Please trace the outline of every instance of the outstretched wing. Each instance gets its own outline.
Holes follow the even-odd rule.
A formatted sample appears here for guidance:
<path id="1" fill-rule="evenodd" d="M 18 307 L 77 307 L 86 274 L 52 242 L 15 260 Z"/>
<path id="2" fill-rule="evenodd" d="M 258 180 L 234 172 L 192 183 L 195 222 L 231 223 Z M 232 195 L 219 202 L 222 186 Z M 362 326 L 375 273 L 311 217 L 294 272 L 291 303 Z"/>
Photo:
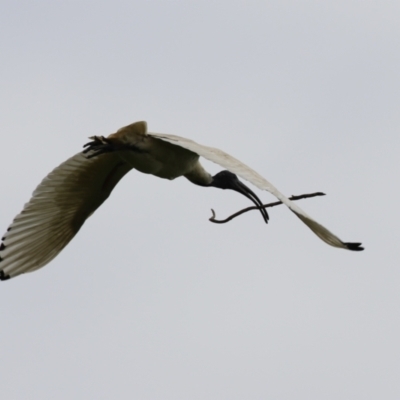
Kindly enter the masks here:
<path id="1" fill-rule="evenodd" d="M 115 153 L 108 153 L 101 156 L 88 159 L 83 153 L 78 153 L 55 169 L 45 178 L 33 193 L 32 197 L 20 214 L 16 216 L 3 238 L 0 247 L 0 279 L 5 280 L 23 273 L 33 271 L 47 264 L 66 246 L 79 230 L 85 221 L 107 198 L 117 183 L 131 168 Z"/>
<path id="2" fill-rule="evenodd" d="M 149 136 L 169 142 L 189 150 L 211 161 L 220 165 L 233 173 L 250 182 L 262 190 L 267 190 L 281 201 L 298 217 L 321 239 L 328 244 L 335 247 L 358 251 L 363 250 L 360 243 L 347 243 L 343 242 L 335 235 L 323 226 L 314 220 L 309 216 L 299 207 L 285 196 L 268 181 L 255 171 L 240 161 L 219 149 L 201 145 L 191 140 L 174 135 L 152 133 L 148 133 Z"/>

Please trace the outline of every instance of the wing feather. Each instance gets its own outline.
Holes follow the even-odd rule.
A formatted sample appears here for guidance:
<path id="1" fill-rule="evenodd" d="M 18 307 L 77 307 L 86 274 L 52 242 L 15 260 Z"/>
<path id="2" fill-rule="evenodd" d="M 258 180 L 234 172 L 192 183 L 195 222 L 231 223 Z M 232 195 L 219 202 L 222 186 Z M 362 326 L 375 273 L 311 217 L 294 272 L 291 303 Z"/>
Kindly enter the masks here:
<path id="1" fill-rule="evenodd" d="M 78 153 L 63 163 L 46 176 L 33 193 L 32 197 L 10 226 L 2 239 L 2 243 L 0 247 L 0 279 L 4 280 L 42 267 L 53 259 L 69 242 L 73 238 L 85 221 L 107 198 L 120 179 L 132 168 L 120 158 L 117 153 L 109 153 L 88 159 L 83 153 Z"/>
<path id="2" fill-rule="evenodd" d="M 219 149 L 198 144 L 192 140 L 173 135 L 166 134 L 148 133 L 149 136 L 166 141 L 189 150 L 211 161 L 220 165 L 233 173 L 250 182 L 260 189 L 268 191 L 281 201 L 322 240 L 332 246 L 352 250 L 363 250 L 360 243 L 346 243 L 342 241 L 335 235 L 326 228 L 317 222 L 304 212 L 298 205 L 291 201 L 272 184 L 255 171 L 237 159 Z"/>

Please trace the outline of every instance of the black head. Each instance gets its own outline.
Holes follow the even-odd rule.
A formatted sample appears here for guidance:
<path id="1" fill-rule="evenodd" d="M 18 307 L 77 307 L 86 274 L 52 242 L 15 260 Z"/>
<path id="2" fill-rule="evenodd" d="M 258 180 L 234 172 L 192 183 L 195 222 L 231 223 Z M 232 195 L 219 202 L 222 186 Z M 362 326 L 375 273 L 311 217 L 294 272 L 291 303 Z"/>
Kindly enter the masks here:
<path id="1" fill-rule="evenodd" d="M 237 176 L 231 172 L 227 170 L 223 170 L 212 177 L 213 181 L 212 180 L 211 186 L 216 187 L 223 189 L 232 189 L 232 183 L 235 182 L 239 181 L 239 180 Z"/>
<path id="2" fill-rule="evenodd" d="M 256 206 L 260 211 L 266 223 L 268 222 L 269 217 L 267 211 L 263 208 L 263 204 L 253 191 L 252 191 L 238 179 L 238 177 L 230 171 L 225 170 L 220 172 L 213 176 L 213 180 L 209 186 L 211 186 L 223 189 L 229 189 L 234 190 L 240 193 L 250 199 Z"/>

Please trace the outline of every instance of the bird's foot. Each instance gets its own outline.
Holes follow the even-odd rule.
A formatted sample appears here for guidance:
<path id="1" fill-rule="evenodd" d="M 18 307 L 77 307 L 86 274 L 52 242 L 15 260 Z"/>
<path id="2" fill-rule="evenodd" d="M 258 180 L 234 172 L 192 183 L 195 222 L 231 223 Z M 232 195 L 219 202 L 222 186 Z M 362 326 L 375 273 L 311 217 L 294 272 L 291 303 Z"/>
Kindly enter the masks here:
<path id="1" fill-rule="evenodd" d="M 99 155 L 105 153 L 111 152 L 115 150 L 115 149 L 111 141 L 103 136 L 93 136 L 89 138 L 93 140 L 89 142 L 84 145 L 85 149 L 83 151 L 84 155 L 85 154 L 89 153 L 86 158 L 91 158 Z"/>

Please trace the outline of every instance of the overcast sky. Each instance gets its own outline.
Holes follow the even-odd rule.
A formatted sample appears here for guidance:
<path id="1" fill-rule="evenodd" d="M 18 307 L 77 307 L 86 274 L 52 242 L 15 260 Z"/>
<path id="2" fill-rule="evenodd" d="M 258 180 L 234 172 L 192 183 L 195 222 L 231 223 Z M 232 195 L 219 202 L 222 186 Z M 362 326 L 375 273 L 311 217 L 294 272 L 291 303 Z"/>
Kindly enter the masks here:
<path id="1" fill-rule="evenodd" d="M 0 229 L 6 229 L 43 177 L 59 164 L 80 150 L 89 135 L 106 135 L 131 122 L 146 119 L 150 131 L 178 134 L 227 151 L 259 172 L 287 195 L 324 191 L 328 196 L 301 201 L 301 207 L 345 241 L 363 241 L 365 252 L 350 252 L 325 245 L 283 205 L 270 210 L 270 223 L 266 226 L 258 212 L 249 213 L 223 226 L 208 222 L 212 207 L 221 218 L 251 204 L 235 192 L 196 187 L 183 178 L 171 182 L 131 171 L 121 182 L 104 205 L 85 224 L 65 250 L 45 268 L 1 283 L 0 356 L 1 397 L 8 400 L 45 399 L 362 399 L 400 399 L 399 241 L 400 3 L 395 1 L 86 1 L 0 1 L 0 166 L 1 170 Z M 254 189 L 266 203 L 274 199 L 270 194 Z M 207 162 L 203 163 L 213 173 L 221 169 Z"/>

